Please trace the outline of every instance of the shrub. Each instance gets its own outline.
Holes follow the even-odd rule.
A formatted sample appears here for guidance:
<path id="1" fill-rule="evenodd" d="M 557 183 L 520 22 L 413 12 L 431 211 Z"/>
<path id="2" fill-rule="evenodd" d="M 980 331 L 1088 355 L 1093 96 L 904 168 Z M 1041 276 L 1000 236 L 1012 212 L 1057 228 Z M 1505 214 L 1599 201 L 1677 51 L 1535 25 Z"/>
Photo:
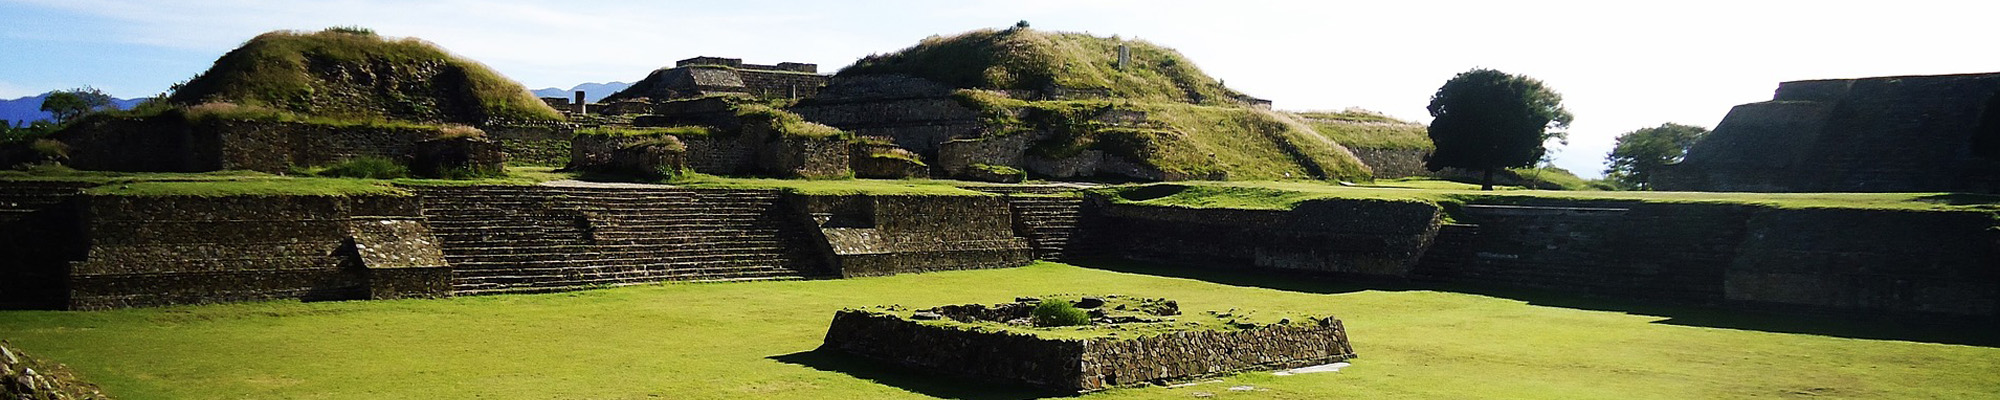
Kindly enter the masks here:
<path id="1" fill-rule="evenodd" d="M 375 179 L 389 179 L 404 178 L 409 176 L 409 168 L 393 160 L 377 157 L 358 157 L 331 165 L 316 174 L 321 176 Z"/>
<path id="2" fill-rule="evenodd" d="M 1090 319 L 1086 312 L 1077 308 L 1069 302 L 1060 300 L 1049 300 L 1039 303 L 1031 313 L 1031 320 L 1034 325 L 1042 327 L 1081 326 L 1090 324 Z"/>
<path id="3" fill-rule="evenodd" d="M 68 156 L 68 146 L 61 142 L 49 139 L 37 139 L 30 144 L 30 149 L 45 159 L 66 159 Z"/>

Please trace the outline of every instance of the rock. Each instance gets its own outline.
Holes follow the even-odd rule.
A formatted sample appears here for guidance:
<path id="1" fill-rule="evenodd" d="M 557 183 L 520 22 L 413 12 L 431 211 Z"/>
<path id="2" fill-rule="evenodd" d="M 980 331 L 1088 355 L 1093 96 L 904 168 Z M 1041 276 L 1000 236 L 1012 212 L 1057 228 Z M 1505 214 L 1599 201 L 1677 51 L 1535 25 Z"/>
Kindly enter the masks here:
<path id="1" fill-rule="evenodd" d="M 1034 297 L 1018 297 L 1014 300 L 1018 303 L 1040 303 L 1041 299 Z"/>
<path id="2" fill-rule="evenodd" d="M 918 320 L 937 320 L 943 317 L 939 314 L 934 312 L 924 311 L 920 311 L 913 314 L 911 318 Z"/>
<path id="3" fill-rule="evenodd" d="M 1091 297 L 1084 297 L 1074 305 L 1078 308 L 1091 309 L 1101 307 L 1105 304 L 1105 300 L 1103 298 Z"/>
<path id="4" fill-rule="evenodd" d="M 21 363 L 19 360 L 10 349 L 4 346 L 0 346 L 0 362 L 4 362 L 8 366 Z"/>

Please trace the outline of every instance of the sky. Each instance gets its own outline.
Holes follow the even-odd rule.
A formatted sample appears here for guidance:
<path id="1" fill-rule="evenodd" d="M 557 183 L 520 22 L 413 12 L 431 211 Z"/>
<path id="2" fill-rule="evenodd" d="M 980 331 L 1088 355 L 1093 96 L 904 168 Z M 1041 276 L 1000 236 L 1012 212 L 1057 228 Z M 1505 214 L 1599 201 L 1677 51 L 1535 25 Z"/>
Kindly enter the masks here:
<path id="1" fill-rule="evenodd" d="M 0 99 L 89 85 L 123 98 L 151 96 L 206 69 L 219 56 L 257 34 L 274 30 L 316 30 L 333 26 L 364 26 L 387 36 L 419 37 L 491 67 L 533 89 L 641 79 L 652 70 L 695 55 L 740 58 L 749 63 L 810 62 L 829 73 L 866 55 L 903 49 L 928 36 L 1008 26 L 1025 19 L 1038 29 L 1133 37 L 1177 49 L 1226 85 L 1291 110 L 1336 110 L 1356 107 L 1425 123 L 1429 96 L 1452 75 L 1477 67 L 1538 78 L 1560 93 L 1576 119 L 1569 129 L 1569 144 L 1554 146 L 1554 164 L 1589 178 L 1599 176 L 1617 134 L 1669 122 L 1714 127 L 1734 105 L 1769 100 L 1779 81 L 2000 71 L 2000 54 L 1988 46 L 2000 2 L 1986 1 L 1522 1 L 1089 1 L 1085 0 L 933 1 L 718 1 L 338 0 L 304 1 L 202 0 L 150 1 L 87 0 L 0 0 Z"/>

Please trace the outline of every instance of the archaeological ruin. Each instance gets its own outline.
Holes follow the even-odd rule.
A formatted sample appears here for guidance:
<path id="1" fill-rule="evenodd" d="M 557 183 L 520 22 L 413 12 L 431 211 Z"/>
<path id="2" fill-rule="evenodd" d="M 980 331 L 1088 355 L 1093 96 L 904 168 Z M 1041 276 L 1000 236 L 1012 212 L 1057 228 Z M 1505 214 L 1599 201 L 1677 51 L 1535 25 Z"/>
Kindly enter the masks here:
<path id="1" fill-rule="evenodd" d="M 1803 192 L 2000 192 L 2000 93 L 2000 74 L 1980 74 L 1888 77 L 1787 82 L 1780 84 L 1772 101 L 1736 105 L 1708 137 L 1697 143 L 1682 161 L 1660 176 L 1659 189 L 1682 191 Z"/>
<path id="2" fill-rule="evenodd" d="M 1174 383 L 1252 370 L 1268 370 L 1329 364 L 1357 357 L 1340 319 L 1329 316 L 1301 316 L 1296 319 L 1264 316 L 1252 323 L 1254 312 L 1240 311 L 1183 314 L 1174 300 L 1108 296 L 1047 296 L 994 305 L 966 304 L 911 310 L 893 306 L 843 309 L 834 315 L 822 348 L 939 373 L 1034 386 L 1065 393 L 1093 392 L 1121 386 Z M 1031 321 L 1042 302 L 1073 303 L 1090 317 L 1080 327 L 1039 327 Z"/>
<path id="3" fill-rule="evenodd" d="M 1047 260 L 1089 266 L 1170 265 L 1220 276 L 1277 276 L 1300 281 L 1510 290 L 1714 310 L 1981 322 L 2000 321 L 2000 226 L 1990 194 L 2000 188 L 2000 73 L 1783 82 L 1772 101 L 1740 105 L 1657 184 L 1662 189 L 1725 192 L 1924 192 L 1895 204 L 1788 198 L 1457 191 L 1370 183 L 1451 174 L 1426 171 L 1424 125 L 1367 113 L 1283 113 L 1206 75 L 1175 50 L 1143 41 L 1021 28 L 938 36 L 825 75 L 808 63 L 751 64 L 720 57 L 685 58 L 594 104 L 575 98 L 538 98 L 496 73 L 421 41 L 394 41 L 346 31 L 268 33 L 233 51 L 153 110 L 90 115 L 43 139 L 53 152 L 0 148 L 0 166 L 27 168 L 0 179 L 0 309 L 97 310 L 242 302 L 417 299 L 574 291 L 653 283 L 823 280 L 1019 267 Z M 1167 300 L 1093 294 L 923 308 L 858 304 L 832 315 L 821 350 L 919 369 L 1073 393 L 1332 363 L 1356 357 L 1344 322 L 1327 314 L 1253 320 L 1246 313 L 1169 311 Z M 0 384 L 22 393 L 85 390 L 55 379 L 15 385 L 24 365 L 0 342 Z M 1083 328 L 1032 327 L 1032 308 L 1073 302 L 1092 318 Z M 407 170 L 392 178 L 327 172 L 367 160 Z M 293 64 L 253 67 L 247 59 L 277 48 Z M 967 51 L 993 55 L 980 66 L 952 62 Z"/>

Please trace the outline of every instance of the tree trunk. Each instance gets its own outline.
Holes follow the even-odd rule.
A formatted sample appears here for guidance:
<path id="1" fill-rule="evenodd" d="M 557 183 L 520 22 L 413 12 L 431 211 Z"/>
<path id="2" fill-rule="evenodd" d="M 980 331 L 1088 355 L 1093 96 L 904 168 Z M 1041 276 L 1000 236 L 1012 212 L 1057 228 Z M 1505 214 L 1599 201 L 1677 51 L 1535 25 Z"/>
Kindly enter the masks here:
<path id="1" fill-rule="evenodd" d="M 1488 191 L 1493 190 L 1493 186 L 1494 168 L 1489 167 L 1483 170 L 1482 186 L 1481 190 Z"/>

